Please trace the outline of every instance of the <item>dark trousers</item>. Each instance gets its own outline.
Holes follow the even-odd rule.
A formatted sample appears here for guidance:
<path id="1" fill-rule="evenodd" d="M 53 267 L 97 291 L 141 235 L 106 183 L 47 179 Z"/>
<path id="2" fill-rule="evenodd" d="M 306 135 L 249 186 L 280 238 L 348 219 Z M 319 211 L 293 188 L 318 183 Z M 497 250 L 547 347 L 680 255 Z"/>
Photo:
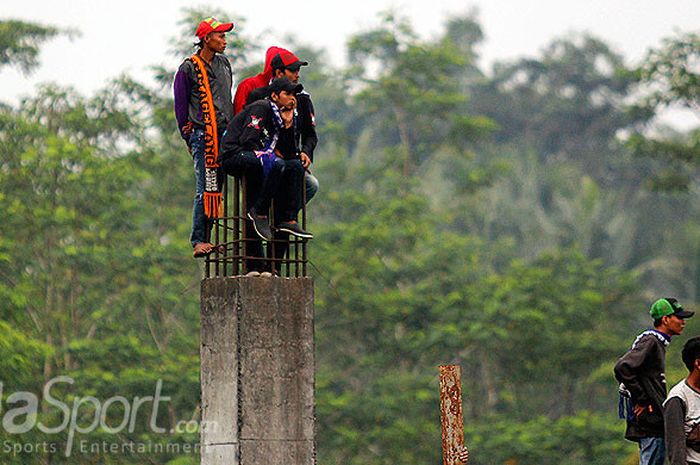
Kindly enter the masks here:
<path id="1" fill-rule="evenodd" d="M 263 180 L 263 169 L 260 161 L 253 152 L 245 151 L 237 153 L 222 162 L 222 168 L 225 173 L 245 180 L 245 198 L 248 211 L 252 210 L 260 215 L 268 215 L 272 200 L 275 199 L 275 214 L 273 218 L 274 225 L 295 219 L 302 203 L 302 195 L 301 190 L 304 179 L 304 170 L 299 159 L 288 160 L 276 158 L 268 175 Z M 245 221 L 244 226 L 245 255 L 251 258 L 245 263 L 248 271 L 265 271 L 271 268 L 264 258 L 262 243 L 249 221 Z M 275 247 L 274 257 L 280 258 L 277 248 Z M 286 252 L 286 248 L 279 251 L 282 255 Z"/>
<path id="2" fill-rule="evenodd" d="M 275 205 L 285 205 L 289 209 L 284 213 L 284 217 L 276 218 L 275 224 L 292 219 L 296 220 L 298 211 L 302 208 L 304 202 L 302 189 L 306 189 L 306 183 L 305 172 L 303 166 L 299 160 L 291 160 L 292 163 L 288 163 L 288 180 L 292 185 L 288 194 L 294 200 L 285 204 L 285 200 L 279 196 L 275 199 Z M 289 248 L 289 234 L 283 232 L 275 231 L 274 236 L 273 251 L 268 251 L 269 256 L 274 256 L 275 260 L 272 262 L 272 266 L 275 271 L 281 273 L 281 263 L 280 259 L 284 259 L 288 252 Z"/>

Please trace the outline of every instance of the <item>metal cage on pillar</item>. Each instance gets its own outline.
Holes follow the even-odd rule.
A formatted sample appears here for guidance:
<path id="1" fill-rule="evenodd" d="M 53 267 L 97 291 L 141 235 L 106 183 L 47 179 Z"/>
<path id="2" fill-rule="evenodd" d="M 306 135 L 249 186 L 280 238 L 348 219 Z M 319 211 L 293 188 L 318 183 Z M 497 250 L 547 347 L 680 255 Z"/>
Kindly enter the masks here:
<path id="1" fill-rule="evenodd" d="M 262 241 L 255 233 L 246 215 L 248 208 L 245 199 L 245 181 L 237 177 L 225 176 L 222 187 L 223 195 L 223 214 L 213 221 L 210 241 L 217 246 L 205 260 L 205 273 L 207 278 L 245 275 L 251 267 L 275 270 L 281 277 L 307 277 L 307 240 L 283 233 L 275 232 L 271 241 Z M 303 229 L 306 227 L 306 195 L 302 192 L 302 207 L 299 213 L 299 221 Z M 254 247 L 261 248 L 264 256 L 252 255 L 248 252 Z M 273 200 L 270 218 L 274 217 L 275 204 Z M 287 252 L 279 252 L 285 248 Z"/>

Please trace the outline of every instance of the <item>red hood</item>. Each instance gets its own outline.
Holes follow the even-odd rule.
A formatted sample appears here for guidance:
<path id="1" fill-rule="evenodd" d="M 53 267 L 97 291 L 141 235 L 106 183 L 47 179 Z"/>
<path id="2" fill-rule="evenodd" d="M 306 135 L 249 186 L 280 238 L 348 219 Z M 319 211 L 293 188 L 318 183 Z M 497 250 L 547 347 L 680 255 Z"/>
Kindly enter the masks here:
<path id="1" fill-rule="evenodd" d="M 272 78 L 272 73 L 271 62 L 275 55 L 289 51 L 285 49 L 277 46 L 271 46 L 266 52 L 264 69 L 261 75 L 269 82 Z"/>

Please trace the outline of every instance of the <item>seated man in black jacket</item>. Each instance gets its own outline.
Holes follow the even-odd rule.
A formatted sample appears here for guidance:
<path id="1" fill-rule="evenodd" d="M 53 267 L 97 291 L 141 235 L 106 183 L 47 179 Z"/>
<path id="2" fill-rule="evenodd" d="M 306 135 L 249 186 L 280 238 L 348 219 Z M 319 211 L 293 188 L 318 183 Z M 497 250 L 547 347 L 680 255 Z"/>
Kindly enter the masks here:
<path id="1" fill-rule="evenodd" d="M 319 188 L 319 180 L 311 173 L 310 165 L 313 161 L 314 153 L 318 140 L 314 107 L 309 93 L 303 90 L 296 95 L 299 126 L 296 135 L 298 139 L 299 157 L 306 171 L 304 179 L 305 183 L 306 200 L 307 204 L 316 194 Z M 302 66 L 308 66 L 308 62 L 300 60 L 295 54 L 285 49 L 277 48 L 279 52 L 269 60 L 273 78 L 285 77 L 294 83 L 299 83 L 300 71 Z M 257 88 L 251 91 L 246 98 L 246 105 L 269 95 L 269 86 Z"/>
<path id="2" fill-rule="evenodd" d="M 255 231 L 261 238 L 270 241 L 272 237 L 268 214 L 272 198 L 277 199 L 275 224 L 276 230 L 307 239 L 313 238 L 312 234 L 302 229 L 295 219 L 301 206 L 301 193 L 304 171 L 300 160 L 294 154 L 296 124 L 296 94 L 304 88 L 284 78 L 273 80 L 270 86 L 270 98 L 256 101 L 245 107 L 229 124 L 221 143 L 219 161 L 225 173 L 245 177 L 246 189 L 247 217 L 252 220 Z M 262 257 L 259 243 L 252 241 L 248 256 Z M 250 262 L 249 271 L 266 271 L 258 264 Z"/>

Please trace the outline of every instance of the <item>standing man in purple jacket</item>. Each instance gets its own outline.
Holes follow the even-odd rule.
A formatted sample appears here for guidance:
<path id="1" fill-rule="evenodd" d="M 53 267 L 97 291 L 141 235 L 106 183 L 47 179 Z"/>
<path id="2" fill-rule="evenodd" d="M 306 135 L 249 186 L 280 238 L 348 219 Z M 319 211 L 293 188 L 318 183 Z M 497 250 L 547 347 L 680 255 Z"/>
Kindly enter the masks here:
<path id="1" fill-rule="evenodd" d="M 617 362 L 614 368 L 615 376 L 620 383 L 621 404 L 620 413 L 627 420 L 626 439 L 639 443 L 640 453 L 640 465 L 663 465 L 665 458 L 663 404 L 666 397 L 665 355 L 672 336 L 680 335 L 685 327 L 685 319 L 692 317 L 694 312 L 684 310 L 675 298 L 662 298 L 652 304 L 650 314 L 654 322 L 654 328 L 643 332 L 635 340 L 631 347 Z"/>
<path id="2" fill-rule="evenodd" d="M 207 18 L 199 23 L 195 33 L 199 40 L 197 44 L 198 51 L 181 64 L 176 74 L 174 84 L 174 107 L 179 131 L 193 158 L 196 183 L 196 190 L 193 209 L 192 231 L 190 239 L 194 257 L 202 257 L 210 253 L 214 248 L 209 239 L 212 222 L 220 213 L 221 197 L 218 158 L 219 141 L 233 115 L 232 92 L 233 75 L 229 61 L 222 54 L 227 46 L 226 33 L 234 28 L 233 23 L 223 23 L 213 18 Z"/>

